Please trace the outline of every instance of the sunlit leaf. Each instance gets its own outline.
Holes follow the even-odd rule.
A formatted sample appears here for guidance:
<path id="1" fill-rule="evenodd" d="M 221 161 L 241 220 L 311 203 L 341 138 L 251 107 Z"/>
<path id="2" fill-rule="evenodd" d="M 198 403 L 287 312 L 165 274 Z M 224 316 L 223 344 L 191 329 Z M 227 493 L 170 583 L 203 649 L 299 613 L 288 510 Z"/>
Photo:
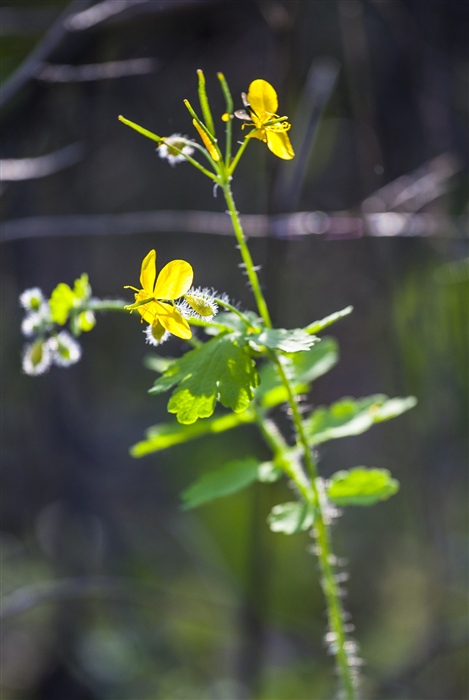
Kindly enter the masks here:
<path id="1" fill-rule="evenodd" d="M 218 498 L 233 494 L 243 489 L 252 483 L 258 480 L 260 464 L 256 459 L 248 458 L 247 459 L 232 461 L 224 465 L 221 469 L 204 474 L 181 494 L 184 504 L 184 509 L 194 508 Z"/>
<path id="2" fill-rule="evenodd" d="M 290 535 L 302 531 L 306 530 L 313 525 L 315 514 L 315 510 L 312 504 L 305 503 L 297 502 L 289 502 L 277 505 L 273 507 L 267 519 L 270 529 L 274 532 L 279 532 Z"/>
<path id="3" fill-rule="evenodd" d="M 130 454 L 134 457 L 139 457 L 199 438 L 209 434 L 216 434 L 255 421 L 255 414 L 249 409 L 241 413 L 231 413 L 226 415 L 214 417 L 203 421 L 199 421 L 190 425 L 184 425 L 177 422 L 157 425 L 148 429 L 146 433 L 147 438 L 131 447 Z"/>
<path id="4" fill-rule="evenodd" d="M 295 393 L 305 393 L 309 389 L 308 384 L 331 369 L 338 362 L 338 347 L 335 339 L 328 337 L 318 341 L 307 351 L 280 358 L 286 372 L 294 388 Z M 271 408 L 287 401 L 287 393 L 275 368 L 271 363 L 266 363 L 260 370 L 260 385 L 256 393 L 259 400 L 265 408 Z"/>
<path id="5" fill-rule="evenodd" d="M 308 438 L 311 444 L 319 444 L 334 439 L 360 434 L 366 431 L 374 424 L 397 416 L 415 406 L 417 400 L 413 397 L 389 399 L 386 395 L 379 394 L 359 399 L 346 397 L 328 407 L 319 407 L 304 421 Z"/>
<path id="6" fill-rule="evenodd" d="M 340 471 L 334 474 L 329 481 L 326 490 L 327 495 L 330 501 L 339 506 L 355 505 L 366 506 L 372 505 L 378 501 L 387 499 L 399 491 L 399 482 L 393 478 L 388 470 L 362 467 L 356 467 L 347 471 Z"/>
<path id="7" fill-rule="evenodd" d="M 314 322 L 308 325 L 305 330 L 309 333 L 314 334 L 319 332 L 325 328 L 346 316 L 350 314 L 353 310 L 353 306 L 349 306 L 339 311 L 334 313 L 333 313 L 322 319 Z"/>
<path id="8" fill-rule="evenodd" d="M 284 329 L 265 329 L 258 335 L 254 337 L 254 342 L 259 345 L 263 345 L 272 349 L 277 349 L 287 353 L 296 353 L 308 350 L 319 340 L 302 329 L 294 329 L 290 330 Z"/>
<path id="9" fill-rule="evenodd" d="M 239 344 L 236 338 L 231 334 L 217 336 L 201 346 L 187 353 L 180 359 L 174 362 L 163 376 L 156 381 L 149 393 L 160 393 L 178 385 L 168 404 L 168 412 L 176 414 L 178 422 L 185 424 L 193 423 L 199 418 L 207 418 L 212 416 L 217 399 L 224 406 L 238 412 L 245 411 L 253 397 L 253 392 L 258 382 L 258 378 L 253 361 L 244 346 Z"/>

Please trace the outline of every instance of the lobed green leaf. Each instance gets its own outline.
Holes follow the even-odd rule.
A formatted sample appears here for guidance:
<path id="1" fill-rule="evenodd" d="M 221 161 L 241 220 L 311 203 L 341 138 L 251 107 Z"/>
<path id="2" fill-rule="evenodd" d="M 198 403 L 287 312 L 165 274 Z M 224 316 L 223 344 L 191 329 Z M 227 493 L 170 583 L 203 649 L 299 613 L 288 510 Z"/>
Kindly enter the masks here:
<path id="1" fill-rule="evenodd" d="M 347 471 L 339 471 L 332 476 L 327 485 L 326 492 L 330 501 L 339 506 L 356 505 L 369 506 L 381 500 L 386 500 L 399 491 L 399 482 L 393 478 L 388 470 L 362 467 L 356 467 Z"/>
<path id="2" fill-rule="evenodd" d="M 158 394 L 178 385 L 168 402 L 168 412 L 176 414 L 178 422 L 185 424 L 193 423 L 199 418 L 207 418 L 212 415 L 218 399 L 224 407 L 232 409 L 236 413 L 247 409 L 253 397 L 254 390 L 258 383 L 258 377 L 254 363 L 245 346 L 238 343 L 237 337 L 233 334 L 215 336 L 206 343 L 192 350 L 171 365 L 162 377 L 156 381 L 149 393 Z"/>

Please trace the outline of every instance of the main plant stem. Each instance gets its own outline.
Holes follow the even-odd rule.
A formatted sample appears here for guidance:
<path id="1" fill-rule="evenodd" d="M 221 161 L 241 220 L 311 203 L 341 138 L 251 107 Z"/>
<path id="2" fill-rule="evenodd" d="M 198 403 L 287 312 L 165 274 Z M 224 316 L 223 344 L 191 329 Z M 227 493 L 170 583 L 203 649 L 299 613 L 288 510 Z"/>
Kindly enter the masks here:
<path id="1" fill-rule="evenodd" d="M 288 392 L 288 400 L 299 443 L 303 451 L 304 461 L 310 480 L 311 490 L 306 491 L 304 482 L 295 474 L 289 474 L 297 486 L 300 493 L 314 505 L 316 512 L 314 531 L 316 543 L 316 548 L 321 574 L 322 585 L 326 601 L 330 635 L 328 639 L 331 650 L 335 657 L 337 669 L 343 690 L 343 697 L 347 700 L 357 700 L 357 691 L 347 649 L 347 637 L 344 625 L 344 615 L 338 583 L 334 574 L 333 563 L 335 559 L 332 552 L 330 533 L 323 502 L 319 488 L 318 474 L 312 451 L 307 439 L 296 396 L 278 355 L 273 350 L 272 357 L 282 382 Z M 270 315 L 244 234 L 229 183 L 227 182 L 222 185 L 232 223 L 248 278 L 254 295 L 259 313 L 268 329 L 272 327 Z"/>

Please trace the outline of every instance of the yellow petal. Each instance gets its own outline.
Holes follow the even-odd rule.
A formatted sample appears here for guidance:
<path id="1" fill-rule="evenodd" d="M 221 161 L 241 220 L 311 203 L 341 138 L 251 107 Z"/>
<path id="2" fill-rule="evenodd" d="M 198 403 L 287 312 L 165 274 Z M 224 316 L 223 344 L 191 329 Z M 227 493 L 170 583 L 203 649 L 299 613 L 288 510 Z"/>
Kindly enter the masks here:
<path id="1" fill-rule="evenodd" d="M 247 134 L 246 138 L 251 138 L 253 137 L 258 139 L 264 142 L 267 142 L 266 130 L 264 129 L 257 129 Z"/>
<path id="2" fill-rule="evenodd" d="M 250 83 L 247 98 L 248 102 L 256 114 L 260 117 L 264 113 L 276 114 L 278 107 L 278 101 L 277 94 L 272 85 L 266 81 L 261 79 L 257 79 Z"/>
<path id="3" fill-rule="evenodd" d="M 182 260 L 174 260 L 164 266 L 158 276 L 154 292 L 154 296 L 159 299 L 166 299 L 173 300 L 179 298 L 188 291 L 192 284 L 193 278 L 193 270 L 190 264 Z"/>
<path id="4" fill-rule="evenodd" d="M 174 335 L 183 339 L 188 339 L 192 337 L 192 333 L 189 324 L 173 306 L 159 302 L 154 302 L 157 313 L 158 320 L 165 329 Z"/>
<path id="5" fill-rule="evenodd" d="M 268 148 L 278 157 L 282 159 L 288 160 L 292 159 L 295 155 L 294 151 L 287 133 L 284 131 L 280 132 L 268 130 L 266 132 Z"/>
<path id="6" fill-rule="evenodd" d="M 193 118 L 193 124 L 197 130 L 206 148 L 209 152 L 210 156 L 216 161 L 220 160 L 219 154 L 217 150 L 205 132 L 200 126 L 197 121 Z"/>
<path id="7" fill-rule="evenodd" d="M 153 292 L 156 276 L 156 250 L 151 250 L 146 256 L 142 262 L 140 278 L 140 282 L 143 289 L 148 292 L 148 296 L 153 296 Z"/>
<path id="8" fill-rule="evenodd" d="M 138 311 L 142 317 L 142 320 L 150 324 L 154 324 L 157 320 L 157 307 L 154 305 L 158 302 L 149 302 L 149 304 L 137 308 Z"/>

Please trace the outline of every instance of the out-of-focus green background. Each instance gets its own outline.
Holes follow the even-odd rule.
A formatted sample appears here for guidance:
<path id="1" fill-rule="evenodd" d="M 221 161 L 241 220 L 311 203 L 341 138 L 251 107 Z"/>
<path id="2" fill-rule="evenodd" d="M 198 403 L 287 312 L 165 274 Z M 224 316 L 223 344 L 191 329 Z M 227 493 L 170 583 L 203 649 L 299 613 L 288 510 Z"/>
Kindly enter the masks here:
<path id="1" fill-rule="evenodd" d="M 171 211 L 225 212 L 221 196 L 214 197 L 210 183 L 185 163 L 173 169 L 155 155 L 154 145 L 117 122 L 119 113 L 163 135 L 178 132 L 195 137 L 182 99 L 196 103 L 196 69 L 204 68 L 215 116 L 225 111 L 215 72 L 224 71 L 240 109 L 240 94 L 255 77 L 271 81 L 279 93 L 281 114 L 289 114 L 297 159 L 282 164 L 259 142 L 250 144 L 232 185 L 240 212 L 274 217 L 267 236 L 251 240 L 276 325 L 296 328 L 352 303 L 356 311 L 332 329 L 341 344 L 341 363 L 315 385 L 311 405 L 379 392 L 419 397 L 418 408 L 357 438 L 330 442 L 319 451 L 321 474 L 362 464 L 390 469 L 402 484 L 398 496 L 372 509 L 350 508 L 333 528 L 336 552 L 349 560 L 346 606 L 356 624 L 364 665 L 363 695 L 369 699 L 460 700 L 467 697 L 467 601 L 468 175 L 468 5 L 461 0 L 192 0 L 121 0 L 61 2 L 1 0 L 2 144 L 2 588 L 2 699 L 11 700 L 330 700 L 336 684 L 324 641 L 325 619 L 315 560 L 307 553 L 308 535 L 288 537 L 271 533 L 264 522 L 272 505 L 292 498 L 286 484 L 262 485 L 189 513 L 180 510 L 179 492 L 200 474 L 238 456 L 268 454 L 256 433 L 247 429 L 134 461 L 127 452 L 150 425 L 166 420 L 165 398 L 146 395 L 154 377 L 141 363 L 147 352 L 137 317 L 108 313 L 82 341 L 84 355 L 79 365 L 35 378 L 22 374 L 19 292 L 37 284 L 48 295 L 59 281 L 70 282 L 87 270 L 96 296 L 123 297 L 123 284 L 136 284 L 141 258 L 154 246 L 162 263 L 180 257 L 193 264 L 197 284 L 224 291 L 247 307 L 252 304 L 232 238 L 185 227 L 183 231 L 155 216 L 153 226 L 132 213 Z M 295 227 L 278 215 L 321 211 Z M 163 349 L 176 356 L 183 346 L 174 338 Z"/>

